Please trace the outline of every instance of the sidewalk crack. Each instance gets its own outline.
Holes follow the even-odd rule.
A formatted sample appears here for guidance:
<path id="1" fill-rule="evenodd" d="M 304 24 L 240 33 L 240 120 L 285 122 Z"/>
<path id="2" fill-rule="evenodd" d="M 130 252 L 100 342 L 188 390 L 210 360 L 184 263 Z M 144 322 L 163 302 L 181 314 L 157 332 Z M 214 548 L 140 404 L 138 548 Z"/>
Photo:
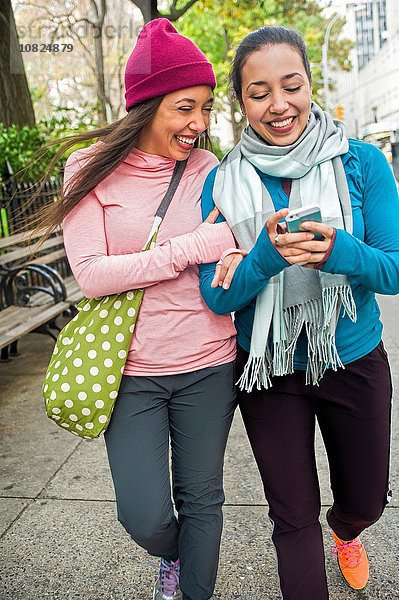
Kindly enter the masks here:
<path id="1" fill-rule="evenodd" d="M 0 535 L 0 541 L 8 533 L 15 523 L 19 520 L 22 515 L 35 501 L 41 497 L 47 487 L 65 464 L 69 460 L 84 441 L 82 438 L 76 445 L 73 449 L 66 457 L 60 465 L 47 481 L 36 495 L 37 496 L 26 498 L 21 496 L 21 499 L 28 499 L 29 501 L 19 512 L 15 518 L 11 522 Z M 19 497 L 7 496 L 4 498 L 18 498 Z"/>

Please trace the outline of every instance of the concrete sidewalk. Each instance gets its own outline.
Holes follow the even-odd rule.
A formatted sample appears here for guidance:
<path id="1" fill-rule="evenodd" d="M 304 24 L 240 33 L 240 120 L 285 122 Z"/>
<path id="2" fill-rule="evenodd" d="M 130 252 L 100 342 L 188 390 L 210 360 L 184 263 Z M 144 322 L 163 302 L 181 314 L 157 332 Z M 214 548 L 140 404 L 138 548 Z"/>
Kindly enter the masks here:
<path id="1" fill-rule="evenodd" d="M 0 364 L 1 458 L 0 501 L 0 600 L 56 599 L 69 600 L 149 600 L 158 563 L 136 546 L 117 522 L 114 496 L 103 441 L 80 440 L 56 427 L 45 417 L 40 391 L 41 382 L 52 348 L 51 340 L 39 335 L 29 335 L 20 342 L 21 356 L 8 364 Z M 225 473 L 226 502 L 224 510 L 225 522 L 218 579 L 214 597 L 225 600 L 274 600 L 280 597 L 275 570 L 274 550 L 270 540 L 271 531 L 261 484 L 239 416 L 237 411 L 228 446 Z M 399 446 L 398 405 L 396 401 L 393 416 L 392 479 L 394 497 L 379 523 L 363 535 L 371 561 L 371 581 L 364 592 L 351 591 L 343 582 L 331 553 L 328 529 L 324 527 L 328 576 L 332 600 L 369 599 L 399 599 L 399 512 L 398 493 L 399 467 L 398 454 Z M 394 380 L 398 389 L 399 373 L 399 344 L 397 321 L 399 310 L 399 298 L 382 298 L 385 343 L 390 356 Z M 323 506 L 322 519 L 325 526 L 325 512 L 330 503 L 327 465 L 322 445 L 318 439 L 318 457 Z"/>

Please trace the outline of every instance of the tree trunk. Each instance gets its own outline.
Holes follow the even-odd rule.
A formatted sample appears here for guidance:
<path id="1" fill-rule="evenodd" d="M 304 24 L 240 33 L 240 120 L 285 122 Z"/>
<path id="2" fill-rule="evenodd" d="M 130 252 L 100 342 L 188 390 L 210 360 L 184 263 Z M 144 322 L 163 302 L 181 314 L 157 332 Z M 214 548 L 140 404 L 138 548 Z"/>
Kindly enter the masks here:
<path id="1" fill-rule="evenodd" d="M 157 4 L 157 0 L 131 0 L 134 5 L 140 10 L 143 16 L 144 24 L 145 24 L 156 18 L 162 17 L 158 10 Z"/>
<path id="2" fill-rule="evenodd" d="M 230 116 L 230 121 L 232 129 L 234 145 L 235 145 L 240 141 L 241 135 L 242 130 L 246 122 L 242 118 L 238 123 L 236 120 L 236 113 L 239 112 L 239 107 L 237 102 L 233 93 L 229 92 L 227 94 L 227 100 L 229 108 Z M 229 61 L 231 67 L 231 59 L 229 58 L 229 54 L 231 46 L 229 36 L 229 31 L 225 25 L 223 29 L 224 35 L 225 55 L 224 59 Z"/>
<path id="3" fill-rule="evenodd" d="M 106 94 L 104 72 L 103 30 L 105 17 L 107 10 L 107 5 L 106 0 L 99 0 L 97 4 L 96 0 L 95 0 L 91 0 L 91 7 L 93 16 L 92 21 L 94 41 L 95 70 L 96 76 L 96 84 L 99 109 L 99 124 L 101 128 L 107 124 L 107 114 L 106 107 L 108 100 Z"/>
<path id="4" fill-rule="evenodd" d="M 14 124 L 21 126 L 27 125 L 32 127 L 35 123 L 35 116 L 19 44 L 12 6 L 10 0 L 0 0 L 0 122 L 8 127 Z"/>
<path id="5" fill-rule="evenodd" d="M 104 60 L 102 40 L 102 35 L 95 36 L 94 42 L 96 70 L 96 80 L 97 94 L 99 105 L 99 124 L 101 128 L 107 124 L 107 117 L 106 106 L 107 100 L 105 88 L 104 67 Z"/>
<path id="6" fill-rule="evenodd" d="M 178 9 L 176 8 L 177 0 L 173 0 L 173 1 L 169 8 L 170 10 L 169 14 L 161 14 L 158 9 L 158 0 L 131 0 L 134 5 L 141 11 L 144 20 L 144 24 L 148 23 L 148 22 L 157 18 L 163 17 L 167 18 L 171 21 L 175 21 L 179 19 L 197 0 L 187 0 L 186 4 Z"/>
<path id="7" fill-rule="evenodd" d="M 151 17 L 151 21 L 162 16 L 158 10 L 158 4 L 157 0 L 150 0 L 150 5 Z"/>

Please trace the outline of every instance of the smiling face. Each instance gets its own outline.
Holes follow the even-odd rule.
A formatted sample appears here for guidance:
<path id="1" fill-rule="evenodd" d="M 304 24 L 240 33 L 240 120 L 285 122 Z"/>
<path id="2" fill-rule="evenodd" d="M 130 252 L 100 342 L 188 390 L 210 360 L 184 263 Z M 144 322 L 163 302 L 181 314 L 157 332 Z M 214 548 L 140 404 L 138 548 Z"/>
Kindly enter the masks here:
<path id="1" fill-rule="evenodd" d="M 195 86 L 167 94 L 163 99 L 152 121 L 144 126 L 140 134 L 137 146 L 141 151 L 181 161 L 186 159 L 191 151 L 198 136 L 209 127 L 210 117 L 213 101 L 212 89 L 208 86 Z"/>
<path id="2" fill-rule="evenodd" d="M 251 126 L 267 143 L 277 146 L 284 146 L 292 144 L 300 137 L 306 126 L 309 117 L 311 98 L 311 85 L 305 70 L 300 53 L 287 44 L 283 43 L 265 46 L 249 55 L 242 69 L 242 84 L 241 88 L 242 98 L 242 108 Z"/>

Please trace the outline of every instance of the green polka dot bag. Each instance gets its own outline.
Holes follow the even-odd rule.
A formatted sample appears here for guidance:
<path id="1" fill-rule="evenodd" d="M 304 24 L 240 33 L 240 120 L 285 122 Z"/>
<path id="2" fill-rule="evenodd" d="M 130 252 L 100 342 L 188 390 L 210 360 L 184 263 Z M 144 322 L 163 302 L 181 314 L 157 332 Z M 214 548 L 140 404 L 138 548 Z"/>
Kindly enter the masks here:
<path id="1" fill-rule="evenodd" d="M 95 438 L 105 431 L 110 421 L 114 405 L 117 398 L 121 380 L 144 293 L 143 288 L 101 298 L 83 299 L 78 305 L 78 313 L 60 332 L 43 382 L 42 391 L 45 402 L 47 416 L 61 427 L 80 437 Z M 187 161 L 177 163 L 167 192 L 156 214 L 149 237 L 142 251 L 145 251 L 154 247 L 160 225 L 180 180 Z"/>
<path id="2" fill-rule="evenodd" d="M 120 383 L 144 291 L 142 289 L 98 299 L 84 299 L 78 306 L 78 313 L 60 332 L 48 367 L 43 385 L 43 395 L 45 400 L 47 415 L 59 425 L 77 435 L 90 438 L 99 436 L 108 425 L 118 393 Z"/>

